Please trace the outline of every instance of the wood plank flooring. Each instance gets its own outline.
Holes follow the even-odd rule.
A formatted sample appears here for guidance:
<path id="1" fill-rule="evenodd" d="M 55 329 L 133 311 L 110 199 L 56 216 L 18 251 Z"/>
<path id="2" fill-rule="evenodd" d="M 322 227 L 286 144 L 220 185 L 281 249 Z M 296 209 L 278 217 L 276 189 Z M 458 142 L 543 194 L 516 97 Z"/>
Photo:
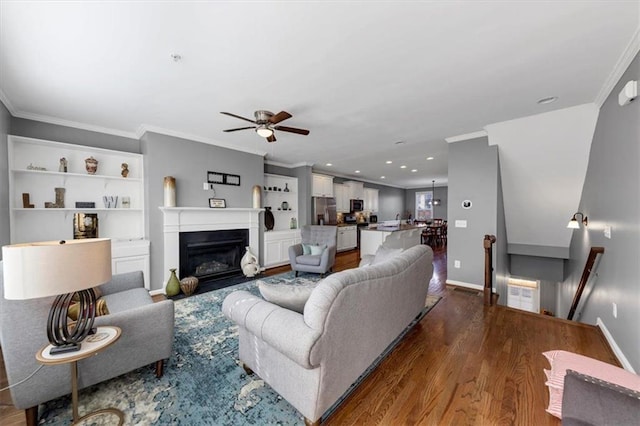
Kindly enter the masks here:
<path id="1" fill-rule="evenodd" d="M 437 249 L 434 259 L 434 275 L 429 286 L 430 293 L 444 297 L 405 338 L 398 346 L 323 425 L 490 425 L 499 424 L 528 425 L 560 425 L 560 421 L 545 412 L 548 397 L 543 372 L 548 365 L 541 353 L 548 350 L 563 349 L 583 354 L 612 364 L 619 365 L 599 330 L 595 327 L 501 307 L 484 307 L 481 293 L 458 291 L 446 284 L 446 250 Z M 25 425 L 23 411 L 11 407 L 8 391 L 0 392 L 0 425 Z M 335 271 L 358 266 L 358 251 L 337 254 Z M 0 363 L 0 386 L 7 386 L 4 365 Z M 270 275 L 290 270 L 287 266 L 266 271 Z"/>

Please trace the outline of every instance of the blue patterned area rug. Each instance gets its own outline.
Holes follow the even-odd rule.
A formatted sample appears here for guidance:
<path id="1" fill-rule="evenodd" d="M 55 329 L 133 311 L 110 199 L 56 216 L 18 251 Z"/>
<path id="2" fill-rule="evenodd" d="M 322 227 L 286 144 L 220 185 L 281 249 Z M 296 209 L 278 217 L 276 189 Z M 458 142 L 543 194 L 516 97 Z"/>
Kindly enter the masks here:
<path id="1" fill-rule="evenodd" d="M 222 289 L 175 301 L 175 330 L 174 353 L 165 366 L 164 376 L 158 380 L 155 376 L 153 366 L 144 367 L 79 392 L 79 409 L 80 415 L 106 407 L 115 407 L 125 412 L 125 425 L 298 425 L 303 423 L 303 417 L 263 381 L 256 376 L 248 376 L 241 367 L 237 358 L 238 350 L 237 328 L 221 312 L 222 301 L 230 293 L 237 290 L 245 290 L 260 296 L 255 280 Z M 69 396 L 59 398 L 40 406 L 40 424 L 53 425 L 71 424 L 72 420 L 71 400 Z M 261 279 L 269 282 L 304 283 L 315 282 L 320 279 L 318 275 L 302 273 L 295 279 L 292 272 Z M 91 425 L 114 425 L 114 417 L 91 419 Z M 427 308 L 423 312 L 423 316 L 438 302 L 439 298 L 429 296 Z"/>

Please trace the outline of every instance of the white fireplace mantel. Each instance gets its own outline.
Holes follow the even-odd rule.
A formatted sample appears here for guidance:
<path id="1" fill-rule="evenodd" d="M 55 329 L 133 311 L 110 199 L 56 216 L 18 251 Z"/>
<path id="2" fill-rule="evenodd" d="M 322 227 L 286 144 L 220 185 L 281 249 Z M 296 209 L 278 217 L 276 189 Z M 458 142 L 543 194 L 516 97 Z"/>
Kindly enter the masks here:
<path id="1" fill-rule="evenodd" d="M 174 268 L 179 269 L 179 232 L 188 232 L 239 229 L 249 229 L 249 245 L 253 253 L 259 258 L 259 213 L 265 209 L 243 208 L 222 208 L 178 207 L 159 207 L 164 217 L 164 271 Z"/>

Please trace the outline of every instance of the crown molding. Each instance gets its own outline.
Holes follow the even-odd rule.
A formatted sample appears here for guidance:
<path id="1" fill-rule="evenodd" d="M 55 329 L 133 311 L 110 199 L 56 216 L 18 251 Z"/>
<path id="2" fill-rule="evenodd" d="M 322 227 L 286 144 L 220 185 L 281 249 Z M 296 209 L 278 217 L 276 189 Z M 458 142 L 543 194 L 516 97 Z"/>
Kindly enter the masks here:
<path id="1" fill-rule="evenodd" d="M 184 139 L 207 144 L 242 152 L 258 155 L 264 157 L 268 153 L 265 151 L 257 150 L 239 147 L 237 146 L 212 139 L 186 133 L 144 124 L 142 124 L 136 133 L 136 137 L 140 139 L 148 132 Z"/>
<path id="2" fill-rule="evenodd" d="M 14 117 L 38 121 L 61 126 L 68 127 L 116 136 L 138 140 L 137 134 L 131 132 L 127 132 L 115 129 L 73 121 L 63 119 L 49 116 L 19 111 L 13 111 L 12 114 Z"/>
<path id="3" fill-rule="evenodd" d="M 594 102 L 600 109 L 633 60 L 640 50 L 640 27 L 638 27 L 632 37 L 613 69 L 609 75 L 595 98 Z"/>
<path id="4" fill-rule="evenodd" d="M 481 130 L 474 132 L 446 138 L 445 137 L 445 141 L 448 143 L 452 143 L 457 142 L 484 137 L 488 136 L 488 134 L 486 130 Z"/>
<path id="5" fill-rule="evenodd" d="M 264 163 L 270 165 L 279 167 L 290 168 L 294 168 L 306 166 L 313 167 L 314 163 L 305 162 L 301 162 L 292 164 L 279 162 L 270 160 L 265 160 Z"/>
<path id="6" fill-rule="evenodd" d="M 4 92 L 0 88 L 0 100 L 5 106 L 12 116 L 15 116 L 15 111 L 16 111 L 9 99 Z"/>
<path id="7" fill-rule="evenodd" d="M 377 185 L 391 187 L 401 189 L 406 189 L 405 187 L 388 183 L 381 183 L 381 182 L 363 178 L 358 176 L 348 175 L 337 173 L 333 171 L 324 170 L 316 169 L 311 172 L 315 173 L 327 175 L 342 178 L 356 181 L 361 182 L 365 182 Z"/>

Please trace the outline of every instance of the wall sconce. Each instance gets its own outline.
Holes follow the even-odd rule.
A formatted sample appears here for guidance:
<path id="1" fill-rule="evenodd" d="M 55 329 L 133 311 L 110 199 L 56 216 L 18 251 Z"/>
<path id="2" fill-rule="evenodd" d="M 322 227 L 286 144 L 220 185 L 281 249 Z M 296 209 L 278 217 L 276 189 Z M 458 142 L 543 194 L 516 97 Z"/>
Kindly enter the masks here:
<path id="1" fill-rule="evenodd" d="M 579 221 L 578 223 L 577 215 L 583 216 L 582 217 L 582 222 L 585 227 L 589 226 L 588 225 L 588 219 L 584 214 L 580 212 L 576 212 L 568 223 L 567 228 L 575 229 L 579 229 Z"/>

